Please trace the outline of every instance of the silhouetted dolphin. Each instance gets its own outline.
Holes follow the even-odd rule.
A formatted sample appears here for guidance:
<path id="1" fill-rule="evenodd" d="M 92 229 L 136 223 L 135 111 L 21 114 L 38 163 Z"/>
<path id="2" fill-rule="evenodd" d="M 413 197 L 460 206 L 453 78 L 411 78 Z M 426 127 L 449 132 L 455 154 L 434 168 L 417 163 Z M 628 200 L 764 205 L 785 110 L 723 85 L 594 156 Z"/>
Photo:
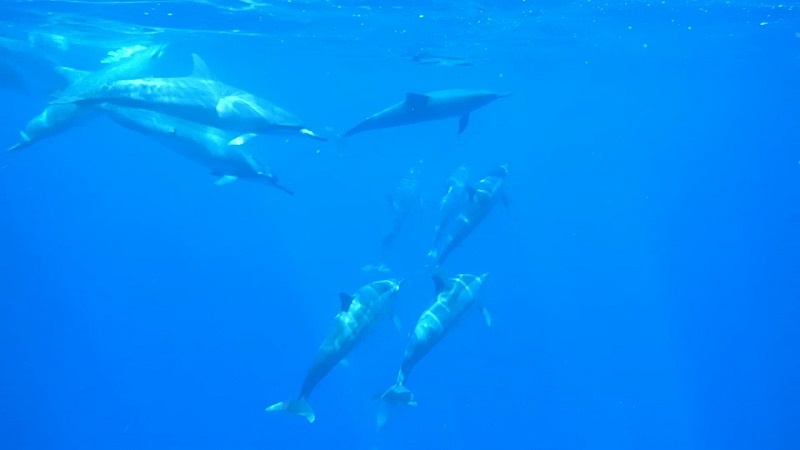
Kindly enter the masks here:
<path id="1" fill-rule="evenodd" d="M 412 93 L 407 93 L 405 101 L 390 107 L 367 118 L 345 133 L 345 137 L 366 131 L 399 126 L 412 124 L 425 121 L 437 120 L 455 117 L 459 118 L 458 134 L 462 133 L 468 125 L 471 112 L 509 94 L 500 94 L 483 90 L 454 89 L 431 92 L 426 94 Z"/>
<path id="2" fill-rule="evenodd" d="M 382 250 L 386 250 L 391 244 L 397 235 L 413 209 L 420 206 L 422 201 L 419 190 L 419 169 L 412 167 L 401 181 L 392 194 L 388 195 L 387 199 L 391 206 L 394 214 L 391 229 L 387 233 L 382 240 Z"/>
<path id="3" fill-rule="evenodd" d="M 412 392 L 406 388 L 404 384 L 413 368 L 432 348 L 438 344 L 445 335 L 475 306 L 480 306 L 487 325 L 491 325 L 491 319 L 487 310 L 480 304 L 477 294 L 488 274 L 479 275 L 461 274 L 446 281 L 438 276 L 433 276 L 437 296 L 435 302 L 420 317 L 410 338 L 397 378 L 396 384 L 381 394 L 379 398 L 387 401 L 404 403 L 415 406 L 417 402 Z"/>
<path id="4" fill-rule="evenodd" d="M 123 126 L 151 137 L 185 157 L 212 170 L 210 174 L 221 177 L 215 184 L 225 184 L 240 179 L 250 179 L 264 182 L 291 195 L 294 193 L 279 183 L 275 176 L 267 168 L 241 147 L 252 136 L 241 136 L 237 137 L 218 129 L 153 111 L 110 104 L 101 104 L 96 107 L 105 113 L 113 120 Z"/>
<path id="5" fill-rule="evenodd" d="M 317 384 L 368 334 L 376 323 L 390 312 L 393 300 L 404 281 L 393 279 L 388 279 L 367 284 L 358 290 L 354 295 L 340 294 L 341 312 L 336 316 L 334 329 L 322 344 L 306 376 L 297 399 L 278 403 L 268 407 L 265 411 L 281 411 L 297 414 L 304 417 L 310 422 L 314 422 L 315 415 L 307 400 Z"/>
<path id="6" fill-rule="evenodd" d="M 274 104 L 242 90 L 220 82 L 212 76 L 205 63 L 198 55 L 193 54 L 194 69 L 192 75 L 185 77 L 128 79 L 105 83 L 82 95 L 65 97 L 53 103 L 68 103 L 89 104 L 110 103 L 156 111 L 240 134 L 248 133 L 263 134 L 299 134 L 323 141 L 328 140 L 317 135 L 303 125 L 297 117 Z"/>
<path id="7" fill-rule="evenodd" d="M 54 69 L 68 80 L 69 84 L 59 95 L 73 96 L 82 94 L 104 83 L 124 78 L 144 76 L 150 73 L 153 61 L 162 56 L 166 45 L 155 45 L 148 47 L 144 47 L 115 63 L 95 72 L 83 71 L 65 67 L 59 67 Z M 9 147 L 9 151 L 22 149 L 40 140 L 65 130 L 88 117 L 94 112 L 89 108 L 74 103 L 50 104 L 38 115 L 29 121 L 20 133 L 21 138 L 19 142 Z"/>
<path id="8" fill-rule="evenodd" d="M 482 179 L 474 186 L 467 187 L 468 200 L 463 204 L 456 219 L 451 222 L 446 230 L 440 234 L 442 237 L 439 241 L 434 243 L 434 247 L 428 254 L 436 265 L 443 263 L 449 255 L 488 215 L 498 200 L 507 203 L 507 198 L 503 189 L 504 183 L 507 176 L 507 167 L 503 165 L 494 170 L 487 176 Z"/>

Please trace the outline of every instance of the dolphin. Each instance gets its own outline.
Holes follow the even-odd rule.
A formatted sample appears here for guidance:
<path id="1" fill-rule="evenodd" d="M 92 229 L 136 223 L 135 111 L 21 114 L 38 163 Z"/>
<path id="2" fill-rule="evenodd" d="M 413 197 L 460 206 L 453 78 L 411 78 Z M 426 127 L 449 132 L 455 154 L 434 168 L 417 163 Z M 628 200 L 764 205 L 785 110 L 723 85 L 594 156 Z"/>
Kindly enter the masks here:
<path id="1" fill-rule="evenodd" d="M 198 55 L 193 54 L 193 73 L 186 77 L 125 79 L 106 82 L 81 95 L 66 95 L 53 102 L 57 104 L 69 103 L 86 104 L 112 103 L 119 105 L 152 110 L 233 132 L 240 133 L 291 135 L 304 135 L 320 141 L 328 140 L 306 128 L 297 117 L 282 108 L 243 90 L 223 83 L 214 78 L 204 61 Z"/>
<path id="2" fill-rule="evenodd" d="M 362 287 L 354 295 L 340 294 L 341 310 L 335 318 L 334 328 L 322 344 L 306 376 L 297 399 L 277 403 L 266 408 L 266 411 L 294 413 L 306 418 L 311 424 L 315 421 L 315 415 L 307 400 L 318 383 L 373 329 L 374 325 L 391 311 L 392 303 L 404 280 L 388 279 L 370 283 Z"/>
<path id="3" fill-rule="evenodd" d="M 106 82 L 128 77 L 144 76 L 152 70 L 152 62 L 163 55 L 166 45 L 155 45 L 148 47 L 144 47 L 115 63 L 95 72 L 84 71 L 66 67 L 59 67 L 55 69 L 63 77 L 70 82 L 59 95 L 78 95 Z M 19 150 L 45 138 L 55 135 L 88 118 L 94 114 L 93 110 L 74 103 L 52 104 L 47 107 L 38 115 L 29 121 L 20 133 L 20 141 L 8 148 L 9 151 Z"/>
<path id="4" fill-rule="evenodd" d="M 427 121 L 458 117 L 459 121 L 458 134 L 462 133 L 468 125 L 471 112 L 484 106 L 496 100 L 510 95 L 481 90 L 453 89 L 432 92 L 424 94 L 414 93 L 407 93 L 404 101 L 377 113 L 367 118 L 346 132 L 344 136 L 348 137 L 366 131 L 412 124 Z"/>
<path id="5" fill-rule="evenodd" d="M 291 195 L 292 191 L 279 183 L 276 177 L 241 146 L 252 138 L 248 135 L 235 137 L 230 134 L 218 129 L 153 111 L 110 104 L 100 104 L 97 108 L 123 127 L 143 133 L 185 157 L 210 169 L 212 175 L 221 177 L 215 183 L 219 185 L 226 184 L 241 179 L 250 179 L 266 183 Z"/>
<path id="6" fill-rule="evenodd" d="M 507 176 L 507 165 L 502 165 L 495 169 L 488 175 L 482 179 L 474 186 L 467 186 L 468 199 L 460 209 L 457 218 L 450 223 L 448 228 L 439 235 L 443 237 L 434 244 L 434 248 L 427 254 L 436 265 L 442 264 L 449 255 L 465 238 L 471 234 L 474 230 L 488 215 L 499 199 L 507 206 L 508 202 L 504 189 L 504 183 Z"/>
<path id="7" fill-rule="evenodd" d="M 407 219 L 414 207 L 420 206 L 422 202 L 419 186 L 419 169 L 412 167 L 394 190 L 393 194 L 388 194 L 387 199 L 392 208 L 394 215 L 391 229 L 387 233 L 382 240 L 382 249 L 384 250 L 389 247 Z"/>
<path id="8" fill-rule="evenodd" d="M 486 308 L 481 303 L 477 295 L 488 274 L 477 275 L 465 274 L 460 274 L 446 281 L 434 274 L 433 279 L 436 291 L 436 301 L 421 315 L 410 337 L 395 384 L 377 397 L 389 402 L 404 403 L 415 407 L 417 403 L 414 394 L 404 385 L 411 371 L 454 327 L 473 307 L 480 306 L 482 312 L 487 325 L 491 326 L 491 318 Z"/>
<path id="9" fill-rule="evenodd" d="M 441 238 L 443 232 L 457 216 L 458 211 L 463 205 L 467 197 L 467 192 L 466 185 L 469 175 L 468 169 L 464 166 L 459 166 L 447 181 L 447 190 L 445 194 L 441 199 L 439 203 L 439 219 L 435 227 L 435 231 L 434 242 L 438 242 Z"/>
<path id="10" fill-rule="evenodd" d="M 32 42 L 2 37 L 0 35 L 0 89 L 6 89 L 33 96 L 51 93 L 64 88 L 69 83 L 55 70 L 59 65 L 55 57 L 42 49 L 35 47 Z"/>

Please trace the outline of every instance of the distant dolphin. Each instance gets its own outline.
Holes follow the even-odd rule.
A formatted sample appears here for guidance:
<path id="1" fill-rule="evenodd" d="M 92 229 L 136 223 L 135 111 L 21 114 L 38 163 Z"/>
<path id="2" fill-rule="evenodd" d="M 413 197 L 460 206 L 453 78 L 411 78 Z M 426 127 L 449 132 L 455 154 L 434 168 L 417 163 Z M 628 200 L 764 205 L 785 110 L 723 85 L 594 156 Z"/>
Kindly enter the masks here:
<path id="1" fill-rule="evenodd" d="M 340 294 L 341 312 L 336 316 L 334 329 L 320 347 L 303 383 L 299 396 L 296 400 L 280 402 L 268 407 L 266 411 L 281 411 L 297 414 L 304 417 L 310 422 L 314 422 L 315 415 L 307 400 L 316 386 L 372 329 L 376 322 L 391 312 L 393 299 L 403 283 L 403 280 L 389 279 L 366 284 L 353 295 Z"/>
<path id="2" fill-rule="evenodd" d="M 439 242 L 443 233 L 457 216 L 467 198 L 467 182 L 469 175 L 468 169 L 464 166 L 459 166 L 453 174 L 449 178 L 447 184 L 447 190 L 445 194 L 441 199 L 439 203 L 439 220 L 435 227 L 435 231 L 434 242 Z"/>
<path id="3" fill-rule="evenodd" d="M 436 346 L 473 307 L 480 306 L 487 325 L 491 325 L 491 318 L 485 307 L 480 304 L 477 294 L 488 274 L 479 275 L 461 274 L 446 281 L 437 276 L 433 276 L 436 292 L 436 301 L 420 317 L 410 338 L 397 378 L 396 384 L 381 394 L 378 398 L 391 402 L 399 402 L 415 406 L 417 402 L 412 392 L 406 388 L 404 384 L 412 370 L 420 360 L 427 355 L 432 348 Z"/>
<path id="4" fill-rule="evenodd" d="M 345 137 L 351 136 L 366 131 L 406 125 L 427 121 L 458 117 L 459 121 L 458 134 L 462 133 L 468 125 L 471 112 L 509 94 L 501 94 L 483 90 L 454 89 L 431 92 L 426 94 L 412 93 L 407 93 L 405 101 L 390 107 L 367 118 L 345 133 Z"/>
<path id="5" fill-rule="evenodd" d="M 73 96 L 66 95 L 53 103 L 99 104 L 107 103 L 152 110 L 200 123 L 228 131 L 239 133 L 304 135 L 317 140 L 326 141 L 327 139 L 317 135 L 303 125 L 297 117 L 274 104 L 245 91 L 220 82 L 213 77 L 205 63 L 198 55 L 192 54 L 194 67 L 192 75 L 185 77 L 132 79 L 111 81 L 103 84 L 88 92 Z"/>
<path id="6" fill-rule="evenodd" d="M 250 179 L 264 182 L 291 195 L 292 191 L 279 183 L 275 176 L 263 165 L 240 146 L 249 140 L 250 136 L 235 137 L 231 134 L 218 129 L 153 111 L 110 104 L 100 104 L 97 108 L 104 112 L 114 121 L 125 127 L 142 133 L 156 140 L 187 158 L 210 169 L 212 175 L 220 177 L 216 184 L 225 184 L 241 179 Z"/>
<path id="7" fill-rule="evenodd" d="M 413 209 L 420 206 L 422 202 L 419 185 L 419 169 L 412 167 L 401 181 L 392 194 L 387 195 L 387 199 L 392 208 L 394 215 L 391 228 L 387 233 L 382 240 L 382 250 L 386 250 L 394 240 Z"/>
<path id="8" fill-rule="evenodd" d="M 434 247 L 428 254 L 436 265 L 442 264 L 449 255 L 466 237 L 470 235 L 487 216 L 497 202 L 501 201 L 507 204 L 507 198 L 503 188 L 507 174 L 507 167 L 503 165 L 495 169 L 487 176 L 482 179 L 474 186 L 467 186 L 468 199 L 462 206 L 456 219 L 450 223 L 446 230 L 440 233 L 441 239 L 434 243 Z"/>
<path id="9" fill-rule="evenodd" d="M 54 70 L 70 82 L 68 86 L 58 95 L 79 95 L 106 82 L 129 77 L 135 77 L 147 75 L 152 68 L 153 61 L 162 56 L 166 45 L 152 45 L 133 53 L 116 63 L 94 72 L 83 71 L 65 67 L 59 67 Z M 20 133 L 21 138 L 19 142 L 9 147 L 9 151 L 22 149 L 40 140 L 54 135 L 65 130 L 92 115 L 94 111 L 89 108 L 73 103 L 51 104 L 38 115 L 29 121 Z"/>

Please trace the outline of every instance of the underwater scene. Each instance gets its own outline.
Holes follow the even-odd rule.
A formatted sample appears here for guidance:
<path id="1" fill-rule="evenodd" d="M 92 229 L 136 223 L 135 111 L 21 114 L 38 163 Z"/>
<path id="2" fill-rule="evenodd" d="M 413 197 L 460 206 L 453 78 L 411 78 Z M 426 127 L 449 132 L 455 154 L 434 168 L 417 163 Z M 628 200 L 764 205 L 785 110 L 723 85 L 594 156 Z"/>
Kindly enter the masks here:
<path id="1" fill-rule="evenodd" d="M 700 0 L 657 1 L 399 0 L 2 0 L 0 15 L 0 449 L 765 449 L 800 449 L 800 3 Z"/>

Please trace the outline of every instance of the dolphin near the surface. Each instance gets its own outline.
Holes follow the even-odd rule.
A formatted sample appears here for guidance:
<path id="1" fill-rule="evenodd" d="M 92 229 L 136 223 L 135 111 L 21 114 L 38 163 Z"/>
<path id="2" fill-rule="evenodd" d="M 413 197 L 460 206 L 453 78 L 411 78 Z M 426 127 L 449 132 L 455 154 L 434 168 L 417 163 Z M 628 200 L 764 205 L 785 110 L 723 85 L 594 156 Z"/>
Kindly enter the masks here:
<path id="1" fill-rule="evenodd" d="M 277 179 L 266 166 L 262 164 L 242 147 L 252 136 L 235 136 L 218 129 L 153 111 L 110 104 L 100 104 L 97 108 L 123 127 L 139 132 L 154 139 L 185 157 L 210 169 L 212 175 L 220 177 L 216 184 L 226 184 L 241 179 L 249 179 L 266 183 L 293 196 L 291 190 L 279 183 Z"/>
<path id="2" fill-rule="evenodd" d="M 270 102 L 243 90 L 223 83 L 214 78 L 204 61 L 198 55 L 192 54 L 194 69 L 190 76 L 165 78 L 142 78 L 110 81 L 99 85 L 90 91 L 75 95 L 66 95 L 54 101 L 53 104 L 75 103 L 83 105 L 106 103 L 151 110 L 232 132 L 261 134 L 300 135 L 323 141 L 328 140 L 307 129 L 296 116 Z"/>
<path id="3" fill-rule="evenodd" d="M 397 378 L 396 384 L 382 393 L 378 397 L 389 402 L 404 403 L 415 406 L 417 402 L 412 392 L 405 387 L 405 382 L 412 370 L 454 327 L 473 307 L 480 306 L 482 312 L 487 325 L 491 326 L 491 319 L 487 310 L 478 297 L 478 293 L 488 274 L 477 275 L 465 274 L 460 274 L 446 281 L 435 274 L 433 278 L 436 291 L 436 300 L 420 317 L 410 337 Z"/>
<path id="4" fill-rule="evenodd" d="M 93 88 L 106 82 L 124 78 L 144 76 L 150 73 L 154 61 L 162 56 L 167 45 L 153 45 L 149 47 L 144 47 L 115 63 L 94 72 L 78 70 L 66 67 L 59 67 L 54 69 L 70 82 L 59 95 L 79 95 Z M 29 121 L 20 133 L 20 141 L 8 148 L 9 151 L 19 150 L 45 138 L 52 136 L 67 129 L 92 115 L 94 111 L 88 107 L 84 107 L 75 103 L 66 103 L 62 104 L 52 104 L 48 106 L 38 115 Z"/>
<path id="5" fill-rule="evenodd" d="M 293 413 L 304 417 L 310 422 L 314 422 L 315 415 L 307 400 L 318 383 L 371 331 L 376 323 L 392 311 L 392 303 L 404 280 L 388 279 L 370 283 L 360 288 L 354 295 L 340 294 L 341 310 L 335 318 L 334 328 L 321 345 L 312 364 L 307 373 L 298 397 L 294 400 L 280 402 L 266 408 L 266 411 Z"/>
<path id="6" fill-rule="evenodd" d="M 469 123 L 470 113 L 498 99 L 512 95 L 507 93 L 503 94 L 484 90 L 453 89 L 451 90 L 441 90 L 423 94 L 417 93 L 407 93 L 404 101 L 390 107 L 367 118 L 346 132 L 343 136 L 348 137 L 366 131 L 407 125 L 421 122 L 459 117 L 458 134 L 462 133 Z"/>
<path id="7" fill-rule="evenodd" d="M 451 252 L 466 239 L 489 214 L 497 202 L 501 201 L 507 205 L 508 201 L 503 187 L 508 173 L 506 165 L 501 165 L 479 181 L 476 185 L 467 187 L 467 199 L 459 210 L 457 217 L 437 234 L 441 237 L 434 243 L 434 247 L 428 255 L 436 266 L 444 262 Z"/>

